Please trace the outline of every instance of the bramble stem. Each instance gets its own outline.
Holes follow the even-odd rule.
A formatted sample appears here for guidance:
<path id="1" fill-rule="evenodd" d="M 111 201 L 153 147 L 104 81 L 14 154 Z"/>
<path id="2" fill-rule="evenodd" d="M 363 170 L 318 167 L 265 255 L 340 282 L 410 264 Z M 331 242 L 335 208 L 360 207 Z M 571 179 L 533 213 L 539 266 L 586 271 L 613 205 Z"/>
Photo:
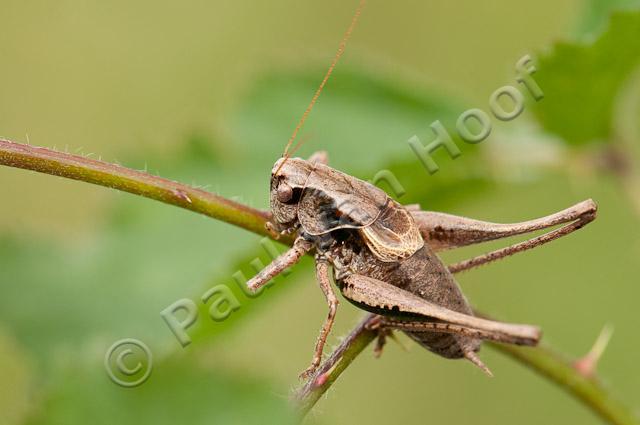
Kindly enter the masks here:
<path id="1" fill-rule="evenodd" d="M 558 385 L 571 395 L 580 401 L 603 419 L 612 424 L 619 425 L 638 425 L 639 421 L 628 408 L 612 397 L 610 393 L 601 385 L 596 376 L 585 376 L 576 369 L 570 359 L 558 353 L 546 344 L 541 344 L 534 348 L 488 342 L 485 343 L 498 351 L 503 353 Z M 367 329 L 367 324 L 376 316 L 368 314 L 361 321 L 344 339 L 341 343 L 319 368 L 317 372 L 294 394 L 293 398 L 297 404 L 300 414 L 304 416 L 313 407 L 347 367 L 376 337 L 376 332 Z"/>
<path id="2" fill-rule="evenodd" d="M 558 385 L 585 405 L 607 422 L 618 425 L 637 425 L 639 420 L 632 411 L 615 399 L 601 384 L 596 376 L 586 376 L 578 372 L 571 360 L 554 350 L 546 344 L 542 344 L 534 348 L 493 343 L 489 343 L 494 349 L 507 355 Z"/>
<path id="3" fill-rule="evenodd" d="M 117 165 L 80 156 L 22 144 L 0 139 L 0 164 L 78 180 L 120 190 L 180 207 L 238 226 L 255 233 L 269 236 L 264 226 L 269 218 L 268 213 L 235 202 L 203 190 Z M 618 402 L 598 383 L 597 378 L 584 376 L 566 359 L 545 346 L 533 349 L 489 343 L 495 348 L 559 385 L 608 422 L 618 425 L 630 425 L 639 423 L 630 410 Z M 294 396 L 301 414 L 308 412 L 348 366 L 376 337 L 375 332 L 368 330 L 366 325 L 373 317 L 368 314 L 342 342 L 339 346 L 319 368 L 317 373 Z M 291 238 L 285 238 L 284 243 L 291 243 Z"/>
<path id="4" fill-rule="evenodd" d="M 200 189 L 118 165 L 88 158 L 83 156 L 60 152 L 54 150 L 22 144 L 0 139 L 0 164 L 39 172 L 100 185 L 167 203 L 199 213 L 243 228 L 262 235 L 268 235 L 264 225 L 269 216 L 269 213 L 252 208 Z"/>
<path id="5" fill-rule="evenodd" d="M 339 345 L 325 361 L 320 366 L 313 376 L 309 378 L 305 384 L 295 393 L 293 397 L 302 416 L 303 416 L 315 405 L 320 398 L 340 375 L 349 365 L 376 337 L 376 332 L 367 329 L 367 324 L 376 316 L 372 314 L 368 314 L 342 341 Z"/>

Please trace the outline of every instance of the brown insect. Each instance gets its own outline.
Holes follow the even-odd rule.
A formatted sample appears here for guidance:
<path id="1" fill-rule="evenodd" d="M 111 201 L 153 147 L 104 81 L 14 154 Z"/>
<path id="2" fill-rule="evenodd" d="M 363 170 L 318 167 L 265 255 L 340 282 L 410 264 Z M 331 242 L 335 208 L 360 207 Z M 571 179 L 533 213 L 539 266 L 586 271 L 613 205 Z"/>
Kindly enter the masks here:
<path id="1" fill-rule="evenodd" d="M 477 355 L 482 339 L 522 345 L 536 345 L 540 338 L 540 330 L 534 326 L 503 323 L 476 317 L 454 278 L 453 274 L 535 247 L 568 234 L 584 226 L 596 217 L 596 204 L 589 199 L 567 209 L 543 218 L 515 224 L 497 224 L 435 212 L 421 211 L 419 206 L 403 206 L 375 186 L 329 167 L 326 153 L 318 152 L 307 160 L 291 157 L 289 149 L 341 54 L 363 6 L 362 1 L 330 68 L 288 143 L 284 156 L 276 162 L 272 170 L 270 186 L 270 203 L 272 219 L 268 226 L 274 235 L 295 233 L 297 237 L 291 249 L 276 259 L 247 283 L 252 290 L 256 290 L 299 260 L 305 254 L 314 249 L 317 279 L 328 303 L 329 313 L 321 329 L 311 365 L 300 375 L 306 377 L 313 373 L 320 364 L 324 346 L 336 315 L 338 300 L 331 283 L 331 274 L 344 297 L 356 306 L 379 315 L 376 325 L 379 335 L 376 352 L 380 352 L 387 336 L 394 330 L 400 330 L 427 349 L 445 358 L 466 358 L 486 372 L 492 374 Z M 538 237 L 446 267 L 435 253 L 440 251 L 545 229 L 561 224 L 565 225 Z"/>

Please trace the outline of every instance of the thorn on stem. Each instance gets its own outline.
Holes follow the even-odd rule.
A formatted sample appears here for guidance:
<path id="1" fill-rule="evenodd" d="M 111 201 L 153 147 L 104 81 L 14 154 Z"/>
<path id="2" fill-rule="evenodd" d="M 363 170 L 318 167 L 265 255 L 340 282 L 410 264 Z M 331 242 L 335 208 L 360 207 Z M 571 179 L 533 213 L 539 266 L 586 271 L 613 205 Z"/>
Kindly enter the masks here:
<path id="1" fill-rule="evenodd" d="M 191 204 L 193 202 L 192 201 L 186 192 L 183 191 L 178 189 L 176 189 L 172 191 L 174 195 L 178 198 Z"/>
<path id="2" fill-rule="evenodd" d="M 317 376 L 314 381 L 314 387 L 319 387 L 324 385 L 327 381 L 329 377 L 329 372 L 324 372 L 326 373 L 322 373 Z"/>
<path id="3" fill-rule="evenodd" d="M 577 360 L 573 363 L 573 367 L 583 376 L 587 378 L 591 378 L 595 375 L 598 363 L 604 352 L 611 338 L 613 332 L 613 328 L 610 324 L 606 324 L 603 328 L 592 347 L 587 354 Z"/>

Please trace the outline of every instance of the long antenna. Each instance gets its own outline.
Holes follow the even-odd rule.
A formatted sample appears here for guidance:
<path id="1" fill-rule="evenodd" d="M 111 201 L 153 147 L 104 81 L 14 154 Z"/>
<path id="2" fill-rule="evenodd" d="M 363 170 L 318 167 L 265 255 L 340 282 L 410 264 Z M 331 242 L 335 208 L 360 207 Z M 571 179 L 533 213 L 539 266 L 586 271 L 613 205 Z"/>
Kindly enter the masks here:
<path id="1" fill-rule="evenodd" d="M 285 159 L 280 165 L 275 173 L 276 175 L 288 158 L 301 146 L 303 142 L 298 142 L 290 152 L 289 151 L 298 133 L 302 127 L 312 109 L 320 95 L 324 87 L 332 73 L 338 61 L 345 51 L 346 45 L 355 27 L 367 0 L 360 0 L 359 4 L 348 28 L 343 37 L 336 54 L 330 66 L 323 79 L 293 132 L 285 148 L 283 156 Z"/>

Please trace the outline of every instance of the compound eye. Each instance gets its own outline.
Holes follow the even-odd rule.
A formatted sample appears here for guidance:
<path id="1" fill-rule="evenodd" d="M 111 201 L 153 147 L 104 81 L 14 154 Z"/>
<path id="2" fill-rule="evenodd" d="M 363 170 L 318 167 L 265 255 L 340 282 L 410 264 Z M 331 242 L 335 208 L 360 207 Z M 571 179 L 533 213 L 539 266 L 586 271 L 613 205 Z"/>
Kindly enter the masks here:
<path id="1" fill-rule="evenodd" d="M 290 201 L 292 199 L 293 195 L 293 190 L 290 186 L 285 183 L 280 183 L 277 188 L 277 200 L 282 203 L 286 203 Z"/>

